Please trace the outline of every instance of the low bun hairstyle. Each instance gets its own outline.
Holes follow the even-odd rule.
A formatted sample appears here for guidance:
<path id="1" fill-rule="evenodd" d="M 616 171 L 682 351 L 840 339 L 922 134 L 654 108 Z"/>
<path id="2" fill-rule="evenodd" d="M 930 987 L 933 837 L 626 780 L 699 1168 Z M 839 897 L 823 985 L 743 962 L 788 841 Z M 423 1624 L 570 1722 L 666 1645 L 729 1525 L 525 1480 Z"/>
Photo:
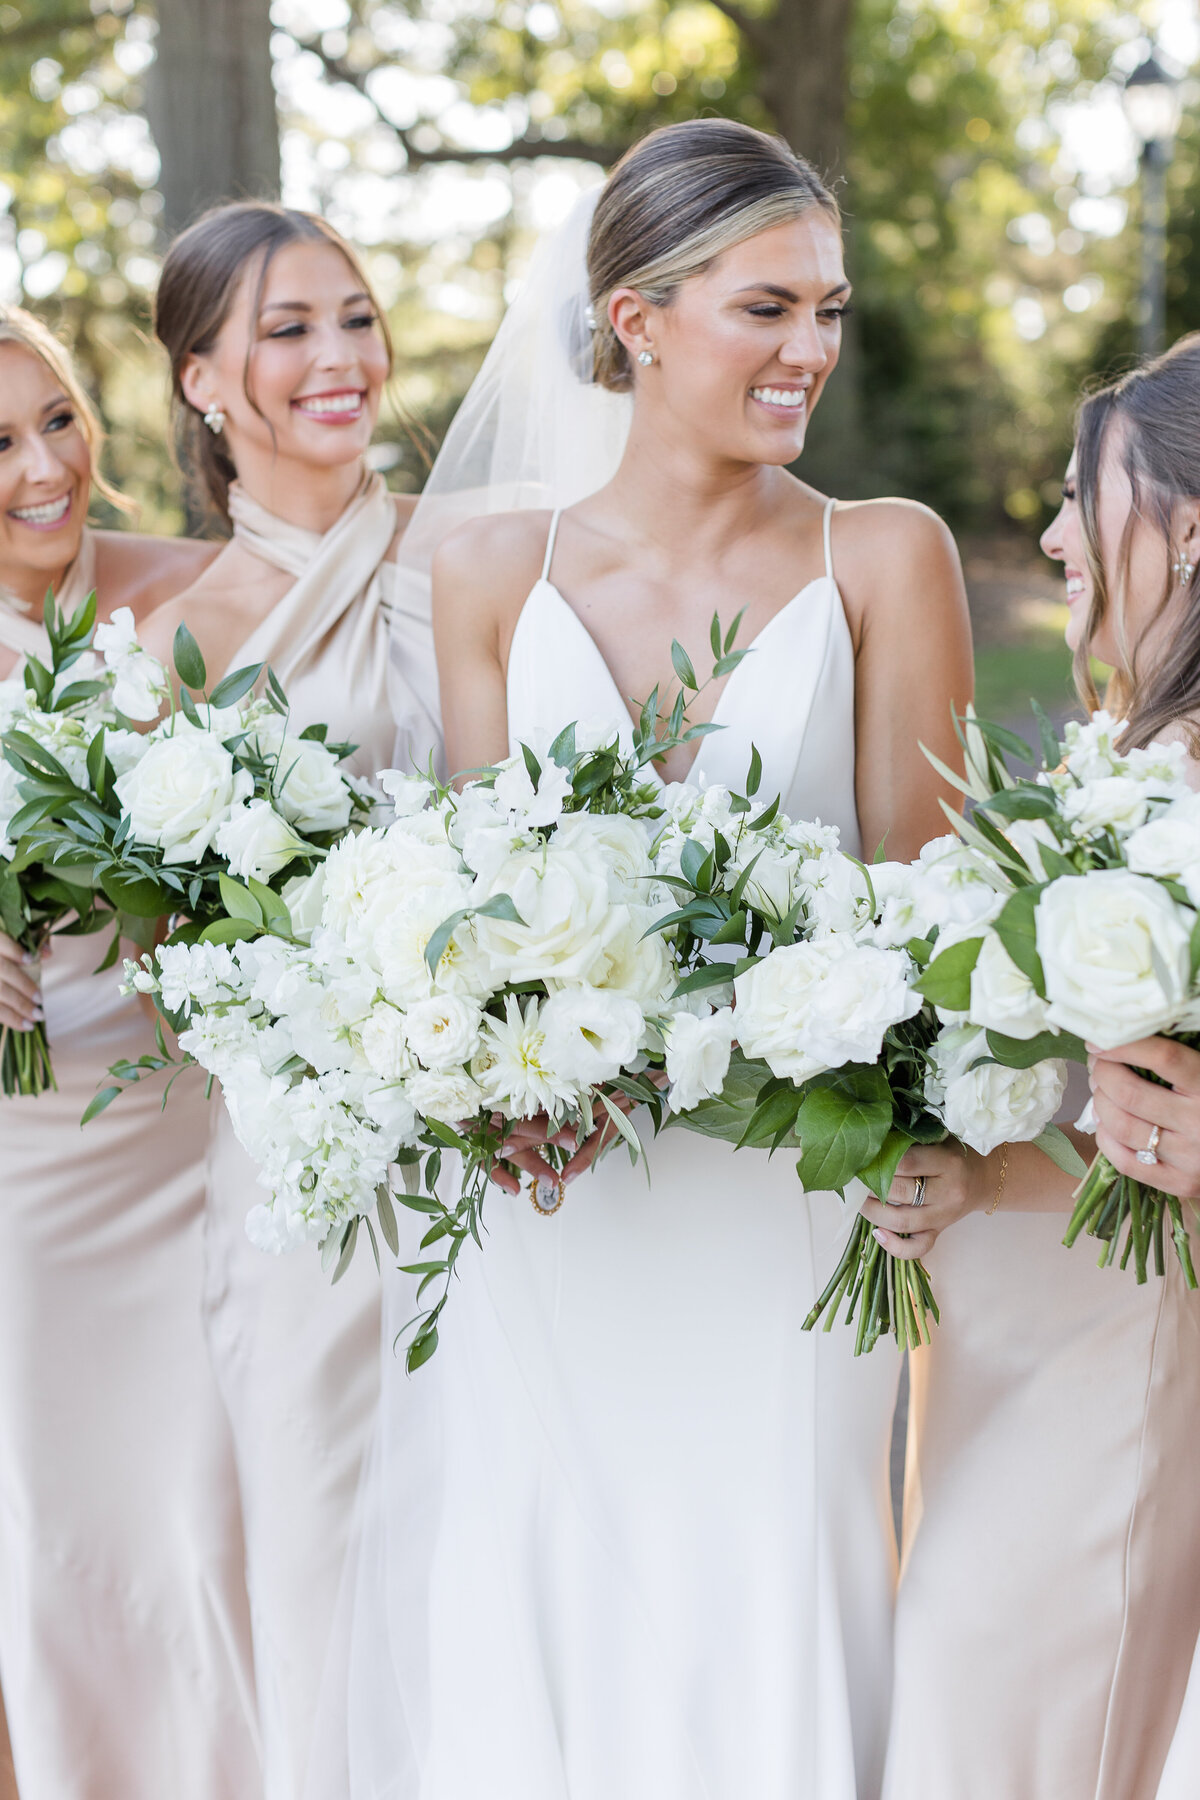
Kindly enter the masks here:
<path id="1" fill-rule="evenodd" d="M 1148 665 L 1139 643 L 1129 641 L 1125 614 L 1133 533 L 1139 519 L 1159 530 L 1170 562 L 1174 562 L 1173 531 L 1178 504 L 1200 499 L 1200 332 L 1180 339 L 1169 351 L 1089 395 L 1080 407 L 1076 435 L 1076 485 L 1093 597 L 1074 663 L 1076 688 L 1090 712 L 1100 704 L 1090 665 L 1090 648 L 1101 622 L 1111 615 L 1120 661 L 1111 678 L 1105 704 L 1129 721 L 1123 747 L 1145 746 L 1174 723 L 1190 724 L 1193 740 L 1200 743 L 1200 567 L 1183 588 L 1169 571 L 1152 622 L 1159 620 L 1170 605 L 1179 608 L 1175 631 L 1152 665 Z M 1132 501 L 1114 569 L 1104 566 L 1098 520 L 1099 485 L 1105 452 L 1119 421 L 1124 427 L 1119 456 L 1131 486 Z"/>
<path id="2" fill-rule="evenodd" d="M 265 201 L 244 201 L 215 206 L 173 240 L 164 259 L 155 305 L 154 329 L 170 358 L 175 453 L 186 478 L 199 490 L 199 496 L 224 524 L 229 525 L 228 488 L 237 475 L 222 433 L 212 434 L 183 394 L 182 375 L 189 357 L 210 351 L 230 314 L 243 276 L 253 267 L 256 281 L 251 316 L 257 316 L 270 264 L 281 249 L 298 242 L 327 243 L 339 251 L 375 307 L 392 369 L 393 349 L 386 319 L 355 253 L 335 229 L 319 216 Z M 257 409 L 250 388 L 250 351 L 243 372 L 243 390 L 250 405 Z"/>
<path id="3" fill-rule="evenodd" d="M 656 306 L 667 305 L 682 282 L 704 270 L 722 252 L 758 233 L 797 218 L 816 206 L 836 222 L 840 217 L 835 199 L 812 167 L 781 139 L 728 119 L 702 119 L 678 123 L 653 131 L 630 149 L 614 167 L 596 204 L 587 251 L 589 298 L 594 319 L 593 380 L 613 391 L 628 391 L 633 382 L 629 359 L 607 316 L 608 301 L 616 288 L 631 287 Z"/>
<path id="4" fill-rule="evenodd" d="M 0 305 L 0 343 L 14 343 L 38 358 L 49 371 L 70 404 L 89 454 L 92 486 L 115 508 L 126 513 L 135 512 L 134 504 L 107 482 L 99 467 L 104 441 L 103 427 L 75 369 L 70 353 L 65 346 L 43 322 L 21 307 Z"/>

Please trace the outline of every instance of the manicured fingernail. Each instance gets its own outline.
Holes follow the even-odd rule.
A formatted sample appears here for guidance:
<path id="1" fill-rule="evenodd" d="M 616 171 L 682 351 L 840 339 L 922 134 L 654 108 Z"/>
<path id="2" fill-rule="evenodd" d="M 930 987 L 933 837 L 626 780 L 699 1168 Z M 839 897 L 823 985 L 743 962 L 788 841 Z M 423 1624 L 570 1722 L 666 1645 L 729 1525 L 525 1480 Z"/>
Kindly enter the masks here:
<path id="1" fill-rule="evenodd" d="M 886 1248 L 886 1240 L 887 1234 L 880 1228 L 877 1227 L 872 1229 L 872 1235 L 881 1247 Z"/>
<path id="2" fill-rule="evenodd" d="M 40 963 L 40 957 L 38 953 L 26 951 L 22 955 L 22 963 L 28 967 L 37 967 Z"/>

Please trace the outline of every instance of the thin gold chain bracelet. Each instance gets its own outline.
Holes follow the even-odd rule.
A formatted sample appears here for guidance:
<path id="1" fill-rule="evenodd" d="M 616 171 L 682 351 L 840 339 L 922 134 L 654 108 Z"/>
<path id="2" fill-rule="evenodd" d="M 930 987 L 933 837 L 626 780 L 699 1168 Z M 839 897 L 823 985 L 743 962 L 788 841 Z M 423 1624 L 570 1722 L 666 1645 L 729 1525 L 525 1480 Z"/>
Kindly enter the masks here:
<path id="1" fill-rule="evenodd" d="M 1005 1144 L 1001 1149 L 1001 1165 L 999 1181 L 994 1200 L 987 1210 L 987 1216 L 992 1216 L 997 1210 L 1000 1204 L 1006 1181 L 1008 1169 L 1008 1148 Z"/>

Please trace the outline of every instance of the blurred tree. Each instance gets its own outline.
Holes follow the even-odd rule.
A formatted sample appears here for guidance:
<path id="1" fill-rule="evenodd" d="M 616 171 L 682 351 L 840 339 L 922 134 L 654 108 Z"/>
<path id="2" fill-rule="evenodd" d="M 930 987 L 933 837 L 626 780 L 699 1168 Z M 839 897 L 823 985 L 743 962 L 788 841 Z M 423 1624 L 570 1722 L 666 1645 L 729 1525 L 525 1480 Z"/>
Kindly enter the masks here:
<path id="1" fill-rule="evenodd" d="M 155 58 L 146 79 L 146 115 L 161 157 L 162 226 L 168 239 L 217 200 L 245 197 L 278 198 L 280 183 L 279 137 L 271 69 L 270 0 L 157 0 L 158 31 Z"/>

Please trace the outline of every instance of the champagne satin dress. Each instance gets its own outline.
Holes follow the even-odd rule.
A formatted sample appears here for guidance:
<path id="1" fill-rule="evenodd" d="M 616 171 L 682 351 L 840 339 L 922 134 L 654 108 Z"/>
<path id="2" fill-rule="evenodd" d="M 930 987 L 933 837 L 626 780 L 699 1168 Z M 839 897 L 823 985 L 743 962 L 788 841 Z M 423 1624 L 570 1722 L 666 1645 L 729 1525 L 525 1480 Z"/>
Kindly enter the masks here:
<path id="1" fill-rule="evenodd" d="M 245 1215 L 262 1197 L 255 1166 L 237 1142 L 222 1104 L 213 1107 L 206 1237 L 206 1316 L 214 1363 L 233 1429 L 242 1501 L 267 1800 L 299 1800 L 363 1458 L 377 1411 L 380 1353 L 380 1278 L 368 1247 L 334 1289 L 311 1251 L 275 1258 L 254 1249 L 245 1235 Z M 235 537 L 263 561 L 295 575 L 295 582 L 229 665 L 268 661 L 287 692 L 296 729 L 325 721 L 333 739 L 357 743 L 353 770 L 368 776 L 401 760 L 423 764 L 440 746 L 428 589 L 419 594 L 385 558 L 396 530 L 396 510 L 381 478 L 375 475 L 325 536 L 304 531 L 268 514 L 235 485 L 229 498 Z"/>
<path id="2" fill-rule="evenodd" d="M 200 1313 L 205 1160 L 210 1114 L 199 1079 L 178 1082 L 164 1114 L 158 1083 L 135 1087 L 83 1130 L 79 1119 L 110 1063 L 154 1049 L 153 1025 L 136 999 L 120 996 L 120 969 L 94 975 L 109 937 L 57 937 L 42 971 L 45 1013 L 58 1089 L 33 1098 L 0 1098 L 0 1668 L 21 1800 L 255 1800 L 260 1779 L 240 1522 L 228 1427 L 213 1378 Z M 0 604 L 0 642 L 23 651 L 46 652 L 41 626 Z M 93 586 L 92 544 L 88 538 L 59 596 L 72 609 Z"/>
<path id="3" fill-rule="evenodd" d="M 931 1346 L 913 1355 L 910 1457 L 886 1800 L 1154 1800 L 1200 1627 L 1200 1295 L 1187 1292 L 1171 1255 L 1166 1278 L 1138 1286 L 1131 1272 L 1097 1268 L 1089 1240 L 1065 1250 L 1063 1215 L 1003 1215 L 971 1215 L 941 1235 L 928 1263 L 943 1315 Z M 1195 1761 L 1169 1800 L 1200 1794 L 1200 1763 Z"/>

